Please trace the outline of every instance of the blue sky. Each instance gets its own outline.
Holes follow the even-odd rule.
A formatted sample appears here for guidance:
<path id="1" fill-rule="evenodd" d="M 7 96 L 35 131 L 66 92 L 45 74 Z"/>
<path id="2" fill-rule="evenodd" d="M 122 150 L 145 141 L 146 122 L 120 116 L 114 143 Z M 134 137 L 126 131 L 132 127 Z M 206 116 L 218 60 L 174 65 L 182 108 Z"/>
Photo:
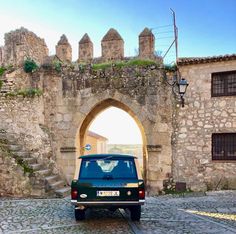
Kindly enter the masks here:
<path id="1" fill-rule="evenodd" d="M 179 29 L 179 56 L 207 56 L 236 53 L 236 0 L 147 0 L 143 1 L 137 0 L 61 0 L 0 0 L 0 44 L 4 44 L 4 33 L 23 26 L 34 32 L 39 36 L 44 38 L 49 48 L 50 54 L 55 54 L 55 46 L 62 34 L 66 34 L 73 49 L 73 60 L 77 59 L 78 55 L 78 42 L 84 33 L 88 33 L 94 44 L 95 56 L 101 55 L 100 42 L 107 30 L 112 27 L 118 30 L 125 42 L 125 56 L 133 56 L 138 48 L 138 34 L 142 31 L 144 27 L 154 28 L 153 31 L 156 37 L 156 50 L 164 53 L 173 39 L 172 27 L 161 28 L 161 26 L 172 24 L 172 16 L 169 9 L 173 8 L 176 13 L 177 25 Z M 174 55 L 173 49 L 169 55 L 171 60 Z M 160 39 L 164 37 L 171 37 L 169 38 Z"/>

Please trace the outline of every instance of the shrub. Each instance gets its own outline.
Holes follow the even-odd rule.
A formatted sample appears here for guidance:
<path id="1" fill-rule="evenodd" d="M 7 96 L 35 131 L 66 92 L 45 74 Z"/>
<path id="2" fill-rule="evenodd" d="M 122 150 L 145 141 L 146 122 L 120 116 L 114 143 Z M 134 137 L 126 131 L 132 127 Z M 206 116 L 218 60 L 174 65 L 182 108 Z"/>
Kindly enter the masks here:
<path id="1" fill-rule="evenodd" d="M 3 83 L 2 79 L 1 81 L 0 79 L 0 90 L 1 90 Z"/>
<path id="2" fill-rule="evenodd" d="M 175 64 L 171 65 L 167 64 L 164 65 L 164 70 L 167 72 L 173 72 L 177 71 L 177 65 Z"/>
<path id="3" fill-rule="evenodd" d="M 34 71 L 38 68 L 38 66 L 33 59 L 28 58 L 28 60 L 27 58 L 24 62 L 24 70 L 26 73 L 30 73 Z"/>
<path id="4" fill-rule="evenodd" d="M 0 76 L 4 75 L 3 74 L 7 69 L 4 67 L 0 67 Z"/>
<path id="5" fill-rule="evenodd" d="M 58 72 L 61 72 L 62 68 L 62 63 L 59 61 L 53 61 L 53 65 L 54 69 Z"/>

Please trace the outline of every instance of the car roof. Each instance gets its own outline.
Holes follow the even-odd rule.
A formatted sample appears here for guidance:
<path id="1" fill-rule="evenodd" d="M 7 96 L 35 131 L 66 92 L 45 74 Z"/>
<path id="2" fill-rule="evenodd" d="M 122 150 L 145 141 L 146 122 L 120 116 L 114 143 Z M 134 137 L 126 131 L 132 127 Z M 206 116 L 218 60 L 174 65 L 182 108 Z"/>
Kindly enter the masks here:
<path id="1" fill-rule="evenodd" d="M 109 157 L 113 158 L 111 157 L 120 158 L 137 158 L 136 156 L 125 154 L 91 154 L 87 155 L 83 155 L 78 158 L 84 159 L 89 158 L 104 158 Z"/>

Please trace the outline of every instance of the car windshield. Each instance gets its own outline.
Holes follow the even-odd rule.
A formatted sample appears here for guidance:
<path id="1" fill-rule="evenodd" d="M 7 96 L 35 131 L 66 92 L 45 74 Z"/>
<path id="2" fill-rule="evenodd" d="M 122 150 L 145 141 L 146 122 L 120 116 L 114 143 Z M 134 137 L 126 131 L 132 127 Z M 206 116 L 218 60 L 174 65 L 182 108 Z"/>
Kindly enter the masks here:
<path id="1" fill-rule="evenodd" d="M 132 158 L 128 159 L 121 159 L 109 157 L 104 157 L 106 158 L 91 159 L 87 158 L 82 160 L 82 162 L 80 172 L 80 179 L 103 179 L 107 180 L 112 179 L 135 179 L 137 178 L 136 171 L 134 163 L 134 161 Z"/>

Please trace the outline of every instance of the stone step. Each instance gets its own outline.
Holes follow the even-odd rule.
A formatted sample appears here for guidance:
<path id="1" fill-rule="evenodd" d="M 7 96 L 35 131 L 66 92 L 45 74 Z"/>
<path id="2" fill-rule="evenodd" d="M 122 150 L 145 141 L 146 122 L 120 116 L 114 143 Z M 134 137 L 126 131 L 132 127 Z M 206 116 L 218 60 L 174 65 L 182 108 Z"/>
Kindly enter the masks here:
<path id="1" fill-rule="evenodd" d="M 20 151 L 16 152 L 16 155 L 23 158 L 30 158 L 30 153 L 29 153 L 25 151 Z"/>
<path id="2" fill-rule="evenodd" d="M 57 181 L 52 183 L 50 183 L 50 187 L 55 190 L 58 189 L 60 189 L 64 187 L 65 182 L 61 180 Z"/>
<path id="3" fill-rule="evenodd" d="M 11 151 L 19 151 L 23 148 L 19 145 L 11 144 L 9 145 L 8 146 Z"/>
<path id="4" fill-rule="evenodd" d="M 71 188 L 69 186 L 59 189 L 55 190 L 56 195 L 59 197 L 65 197 L 70 195 Z"/>
<path id="5" fill-rule="evenodd" d="M 45 177 L 45 180 L 50 184 L 57 181 L 58 179 L 58 175 L 51 175 L 53 176 L 49 176 Z"/>
<path id="6" fill-rule="evenodd" d="M 37 164 L 29 164 L 30 167 L 35 171 L 41 171 L 39 170 L 43 167 L 41 166 L 43 165 L 39 164 L 35 163 Z"/>
<path id="7" fill-rule="evenodd" d="M 51 172 L 51 170 L 47 169 L 44 169 L 36 171 L 36 173 L 42 176 L 49 176 Z"/>
<path id="8" fill-rule="evenodd" d="M 27 157 L 29 158 L 24 158 L 24 161 L 28 163 L 29 164 L 36 164 L 37 160 L 34 158 Z"/>

